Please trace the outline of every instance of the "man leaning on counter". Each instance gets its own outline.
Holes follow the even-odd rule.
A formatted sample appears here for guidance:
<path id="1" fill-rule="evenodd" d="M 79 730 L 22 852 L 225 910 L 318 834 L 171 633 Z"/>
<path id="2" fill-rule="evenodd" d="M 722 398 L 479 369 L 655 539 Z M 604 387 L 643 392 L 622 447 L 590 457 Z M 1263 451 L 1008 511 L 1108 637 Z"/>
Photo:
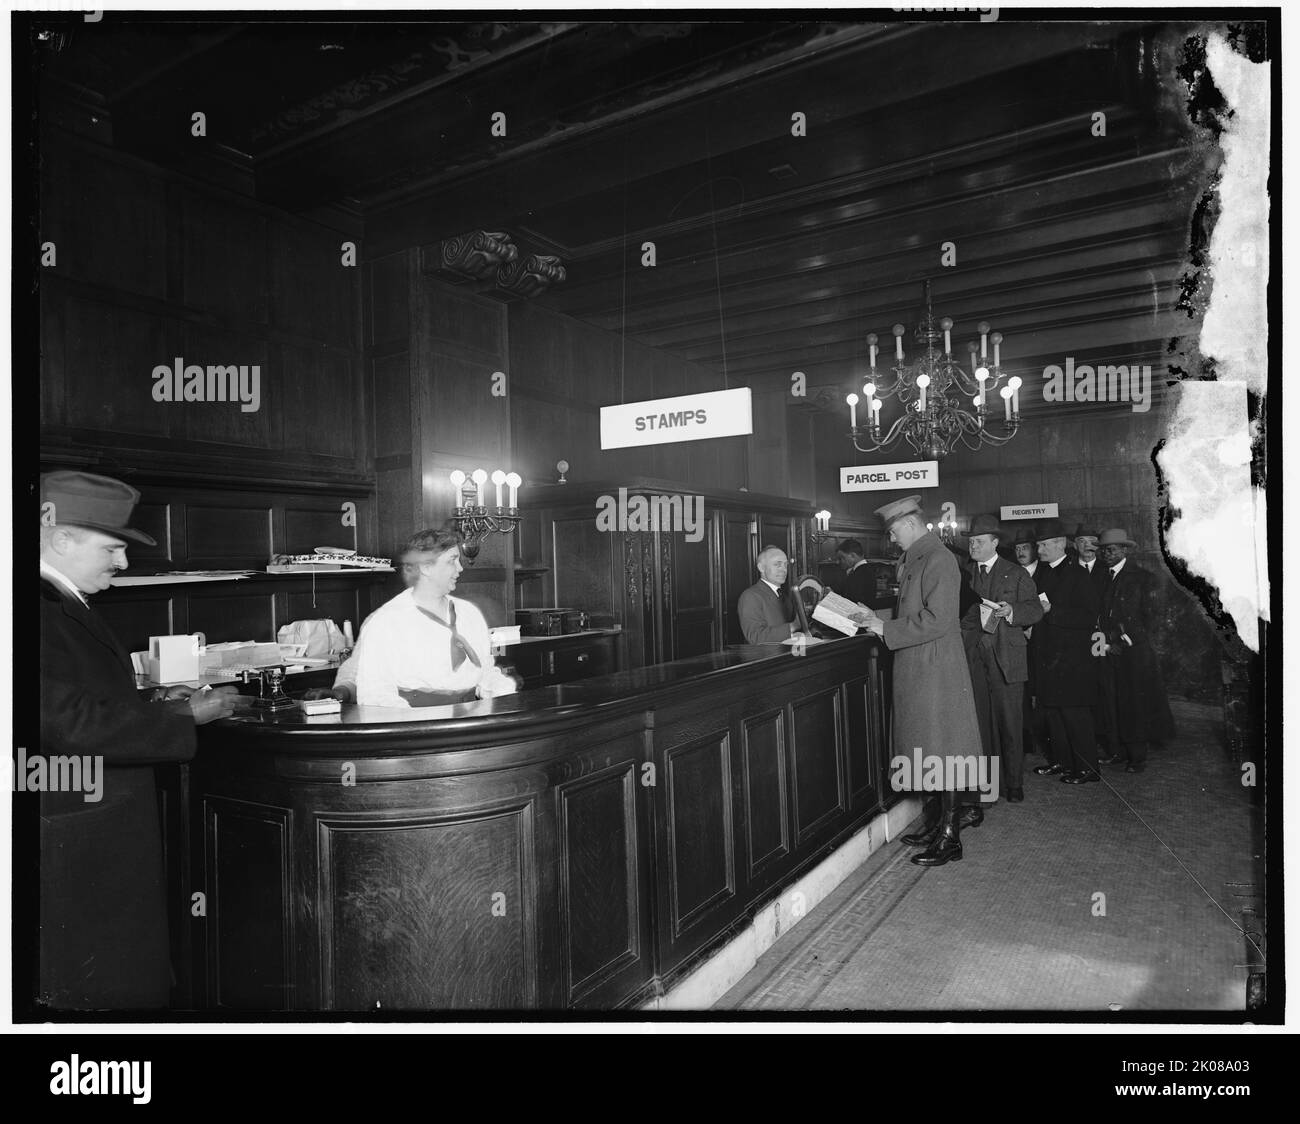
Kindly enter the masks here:
<path id="1" fill-rule="evenodd" d="M 402 708 L 447 705 L 513 693 L 518 685 L 494 664 L 489 628 L 480 610 L 469 601 L 451 596 L 462 570 L 460 534 L 449 530 L 424 530 L 413 536 L 402 549 L 402 572 L 408 588 L 375 611 L 362 626 L 356 650 L 357 700 L 360 705 Z"/>

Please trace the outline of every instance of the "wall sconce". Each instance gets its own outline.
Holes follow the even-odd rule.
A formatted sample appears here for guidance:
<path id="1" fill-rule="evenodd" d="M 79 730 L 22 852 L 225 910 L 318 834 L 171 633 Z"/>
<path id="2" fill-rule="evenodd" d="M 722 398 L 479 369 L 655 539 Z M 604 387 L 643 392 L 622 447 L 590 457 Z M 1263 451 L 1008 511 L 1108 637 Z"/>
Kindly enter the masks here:
<path id="1" fill-rule="evenodd" d="M 957 536 L 958 529 L 956 521 L 949 521 L 941 520 L 936 530 L 934 523 L 927 523 L 927 529 L 935 532 L 941 541 L 947 544 L 955 544 Z"/>
<path id="2" fill-rule="evenodd" d="M 449 476 L 458 500 L 452 519 L 453 525 L 464 537 L 463 553 L 472 563 L 479 553 L 483 539 L 490 533 L 512 533 L 518 526 L 521 519 L 517 504 L 517 492 L 523 481 L 516 472 L 505 473 L 501 468 L 494 470 L 490 478 L 495 488 L 495 508 L 490 510 L 486 505 L 486 486 L 490 476 L 484 469 L 478 468 L 468 477 L 459 469 L 452 471 Z M 509 505 L 503 505 L 503 485 L 509 489 Z"/>
<path id="3" fill-rule="evenodd" d="M 819 544 L 826 541 L 832 537 L 829 531 L 829 521 L 832 513 L 824 509 L 814 514 L 814 528 L 810 533 L 810 537 L 813 542 Z"/>

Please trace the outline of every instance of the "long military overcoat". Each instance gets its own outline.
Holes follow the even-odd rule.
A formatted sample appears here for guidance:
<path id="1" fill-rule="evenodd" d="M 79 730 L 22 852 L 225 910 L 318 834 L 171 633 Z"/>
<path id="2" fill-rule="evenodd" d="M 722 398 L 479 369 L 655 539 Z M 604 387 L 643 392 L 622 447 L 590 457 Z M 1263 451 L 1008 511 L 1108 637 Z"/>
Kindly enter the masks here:
<path id="1" fill-rule="evenodd" d="M 958 612 L 962 579 L 957 561 L 933 533 L 926 533 L 903 554 L 899 572 L 900 587 L 895 618 L 884 622 L 884 643 L 894 653 L 892 734 L 891 745 L 894 757 L 911 757 L 917 748 L 926 756 L 980 757 L 983 753 L 968 665 L 961 636 Z M 898 785 L 902 789 L 918 789 L 915 783 Z"/>

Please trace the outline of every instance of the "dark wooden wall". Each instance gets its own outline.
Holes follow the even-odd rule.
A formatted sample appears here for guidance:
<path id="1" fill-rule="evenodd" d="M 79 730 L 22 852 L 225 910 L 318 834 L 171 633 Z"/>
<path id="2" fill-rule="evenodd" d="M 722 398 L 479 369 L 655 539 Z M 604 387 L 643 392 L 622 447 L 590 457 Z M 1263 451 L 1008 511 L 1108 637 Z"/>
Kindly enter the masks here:
<path id="1" fill-rule="evenodd" d="M 156 168 L 83 137 L 51 128 L 42 133 L 40 240 L 55 243 L 57 264 L 41 269 L 41 441 L 45 459 L 226 477 L 367 483 L 371 472 L 361 390 L 358 269 L 343 266 L 341 243 L 357 239 L 358 223 L 328 226 L 273 210 L 229 191 Z M 179 357 L 199 365 L 255 364 L 260 367 L 260 409 L 246 413 L 233 403 L 161 403 L 153 400 L 153 368 Z"/>

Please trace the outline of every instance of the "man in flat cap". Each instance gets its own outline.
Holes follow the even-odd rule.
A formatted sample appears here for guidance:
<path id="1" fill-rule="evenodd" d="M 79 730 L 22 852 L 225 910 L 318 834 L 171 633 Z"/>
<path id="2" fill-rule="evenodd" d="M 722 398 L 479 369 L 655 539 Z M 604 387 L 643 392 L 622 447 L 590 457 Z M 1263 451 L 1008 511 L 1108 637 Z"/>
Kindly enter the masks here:
<path id="1" fill-rule="evenodd" d="M 944 784 L 938 800 L 931 799 L 922 832 L 902 838 L 908 845 L 924 845 L 927 849 L 911 858 L 917 865 L 938 866 L 963 857 L 959 830 L 980 820 L 978 783 L 969 775 L 983 755 L 969 671 L 962 643 L 958 609 L 962 579 L 957 561 L 925 524 L 917 495 L 877 508 L 890 538 L 904 550 L 899 569 L 900 588 L 895 618 L 885 621 L 872 612 L 853 617 L 880 637 L 893 653 L 892 760 L 937 759 Z"/>
<path id="2" fill-rule="evenodd" d="M 1098 625 L 1105 638 L 1105 656 L 1097 661 L 1102 674 L 1102 712 L 1111 755 L 1106 763 L 1124 763 L 1128 773 L 1144 772 L 1149 743 L 1171 740 L 1176 731 L 1152 639 L 1156 618 L 1154 601 L 1155 575 L 1133 563 L 1127 556 L 1137 545 L 1122 528 L 1109 528 L 1100 535 L 1100 552 L 1108 570 Z"/>
<path id="3" fill-rule="evenodd" d="M 89 603 L 89 595 L 107 589 L 115 573 L 126 568 L 127 542 L 155 545 L 152 537 L 128 525 L 140 493 L 117 479 L 65 470 L 40 477 L 40 753 L 44 759 L 76 758 L 101 777 L 100 792 L 40 792 L 40 937 L 39 1002 L 52 1008 L 86 1010 L 166 1007 L 171 983 L 155 762 L 185 762 L 195 753 L 195 726 L 230 714 L 233 688 L 191 693 L 187 688 L 172 689 L 169 700 L 149 701 L 139 695 L 130 658 Z"/>
<path id="4" fill-rule="evenodd" d="M 1092 657 L 1092 641 L 1100 600 L 1086 572 L 1066 559 L 1067 530 L 1059 520 L 1052 519 L 1038 526 L 1039 565 L 1034 578 L 1045 613 L 1041 622 L 1034 626 L 1037 700 L 1046 717 L 1051 740 L 1049 763 L 1034 770 L 1041 775 L 1059 775 L 1068 784 L 1079 785 L 1099 780 L 1093 709 L 1097 699 L 1095 662 Z"/>
<path id="5" fill-rule="evenodd" d="M 1022 567 L 999 556 L 997 549 L 1003 533 L 995 516 L 979 515 L 972 522 L 967 546 L 972 563 L 969 582 L 975 601 L 961 618 L 961 632 L 969 666 L 982 745 L 986 756 L 1000 759 L 1000 779 L 1009 803 L 1023 802 L 1024 745 L 1022 735 L 1024 686 L 1028 678 L 1026 629 L 1044 616 L 1034 582 Z"/>

